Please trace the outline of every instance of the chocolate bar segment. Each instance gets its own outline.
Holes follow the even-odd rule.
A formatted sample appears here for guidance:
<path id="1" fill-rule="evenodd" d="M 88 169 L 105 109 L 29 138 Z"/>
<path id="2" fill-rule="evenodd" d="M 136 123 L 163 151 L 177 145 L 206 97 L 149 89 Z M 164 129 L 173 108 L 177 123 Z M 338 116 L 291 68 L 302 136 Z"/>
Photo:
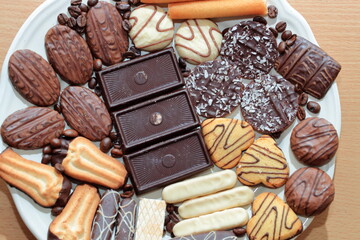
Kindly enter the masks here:
<path id="1" fill-rule="evenodd" d="M 186 90 L 181 90 L 176 92 L 153 99 L 126 109 L 118 112 L 114 113 L 114 119 L 122 141 L 124 151 L 128 152 L 141 146 L 145 146 L 155 142 L 169 138 L 187 130 L 195 128 L 200 124 L 199 120 L 192 106 Z"/>
<path id="2" fill-rule="evenodd" d="M 169 140 L 134 153 L 129 155 L 124 155 L 124 160 L 126 167 L 131 173 L 131 179 L 137 193 L 140 194 L 155 188 L 163 186 L 181 180 L 208 168 L 212 166 L 212 163 L 209 157 L 202 138 L 200 130 L 196 130 L 187 134 Z"/>
<path id="3" fill-rule="evenodd" d="M 174 52 L 172 48 L 167 49 L 129 61 L 112 66 L 97 73 L 97 78 L 102 91 L 103 98 L 108 107 L 108 108 L 123 107 L 140 100 L 149 99 L 182 86 L 184 85 L 182 77 Z"/>
<path id="4" fill-rule="evenodd" d="M 323 98 L 341 70 L 341 65 L 316 45 L 303 38 L 298 36 L 294 45 L 291 46 L 280 56 L 275 64 L 275 69 L 286 79 L 303 91 L 319 99 Z"/>

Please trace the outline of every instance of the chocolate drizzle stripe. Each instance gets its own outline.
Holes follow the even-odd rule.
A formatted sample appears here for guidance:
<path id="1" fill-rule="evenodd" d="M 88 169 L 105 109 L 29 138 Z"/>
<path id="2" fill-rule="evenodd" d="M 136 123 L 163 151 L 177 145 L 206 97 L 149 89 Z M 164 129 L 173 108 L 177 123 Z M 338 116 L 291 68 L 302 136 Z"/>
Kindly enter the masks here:
<path id="1" fill-rule="evenodd" d="M 164 20 L 167 14 L 166 15 L 165 11 L 159 20 L 156 25 L 156 30 L 159 32 L 164 32 L 174 30 L 174 27 L 167 28 L 163 29 L 160 28 L 160 25 Z"/>
<path id="2" fill-rule="evenodd" d="M 160 41 L 152 43 L 147 45 L 142 45 L 136 47 L 140 49 L 149 47 L 154 46 L 161 43 L 169 41 L 170 41 L 174 38 L 171 37 L 171 38 L 164 39 Z"/>
<path id="3" fill-rule="evenodd" d="M 132 38 L 133 42 L 137 37 L 144 29 L 150 22 L 153 19 L 157 12 L 157 6 L 151 6 L 154 7 L 153 13 L 151 15 L 145 23 L 139 30 Z M 134 19 L 135 21 L 136 22 L 132 25 L 135 26 L 138 21 L 137 17 L 132 17 L 128 20 Z M 137 8 L 132 12 L 134 12 L 143 7 L 150 6 L 152 5 L 143 5 Z"/>

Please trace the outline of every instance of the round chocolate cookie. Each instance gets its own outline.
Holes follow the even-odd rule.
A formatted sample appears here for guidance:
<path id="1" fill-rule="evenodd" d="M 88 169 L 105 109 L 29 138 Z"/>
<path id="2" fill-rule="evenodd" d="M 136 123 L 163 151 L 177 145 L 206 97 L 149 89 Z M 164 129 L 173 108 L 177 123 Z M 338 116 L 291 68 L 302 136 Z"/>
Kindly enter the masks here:
<path id="1" fill-rule="evenodd" d="M 335 189 L 332 181 L 330 177 L 323 171 L 317 168 L 307 167 L 298 169 L 295 173 L 291 175 L 287 182 L 285 186 L 285 195 L 287 203 L 297 214 L 308 217 L 317 215 L 324 211 L 331 203 L 333 201 L 335 193 Z"/>
<path id="2" fill-rule="evenodd" d="M 298 95 L 295 91 L 293 85 L 284 79 L 269 75 L 260 75 L 260 76 L 248 84 L 243 92 L 241 106 L 242 114 L 246 122 L 247 122 L 257 131 L 262 133 L 269 134 L 281 132 L 291 125 L 294 120 L 295 120 L 298 109 Z"/>
<path id="3" fill-rule="evenodd" d="M 292 150 L 298 160 L 304 164 L 312 166 L 321 166 L 329 162 L 336 152 L 338 147 L 338 136 L 336 131 L 333 125 L 329 122 L 322 118 L 312 117 L 306 119 L 302 121 L 293 129 L 290 141 Z"/>
<path id="4" fill-rule="evenodd" d="M 199 65 L 192 70 L 188 78 L 186 78 L 186 85 L 189 91 L 192 101 L 196 108 L 197 114 L 206 118 L 222 117 L 232 112 L 241 102 L 241 94 L 245 86 L 241 82 L 241 78 L 235 66 L 229 64 L 227 60 L 216 60 L 214 61 L 210 61 L 203 64 Z"/>
<path id="5" fill-rule="evenodd" d="M 276 39 L 272 33 L 265 25 L 258 22 L 250 21 L 244 21 L 230 28 L 224 35 L 222 46 L 220 53 L 221 56 L 235 63 L 242 72 L 242 78 L 253 79 L 260 73 L 269 73 L 273 67 L 279 55 L 277 48 Z"/>

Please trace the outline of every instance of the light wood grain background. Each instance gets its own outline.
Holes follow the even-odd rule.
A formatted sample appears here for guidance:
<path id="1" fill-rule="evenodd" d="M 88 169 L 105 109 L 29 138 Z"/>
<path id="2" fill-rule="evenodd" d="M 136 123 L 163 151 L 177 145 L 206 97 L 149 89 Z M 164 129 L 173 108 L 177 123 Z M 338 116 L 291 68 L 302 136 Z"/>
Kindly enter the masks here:
<path id="1" fill-rule="evenodd" d="M 329 209 L 315 219 L 311 225 L 298 239 L 302 240 L 307 239 L 321 240 L 328 239 L 332 240 L 347 239 L 359 239 L 360 233 L 360 147 L 360 47 L 360 0 L 288 0 L 292 5 L 307 19 L 321 47 L 341 63 L 343 68 L 337 80 L 340 93 L 342 112 L 342 128 L 340 146 L 337 156 L 335 179 L 336 195 L 335 200 Z M 7 51 L 16 33 L 31 12 L 44 1 L 42 0 L 17 0 L 11 1 L 0 0 L 0 67 L 3 62 Z M 4 182 L 0 179 L 0 240 L 6 239 L 10 240 L 21 239 L 35 239 L 26 227 L 19 216 Z"/>

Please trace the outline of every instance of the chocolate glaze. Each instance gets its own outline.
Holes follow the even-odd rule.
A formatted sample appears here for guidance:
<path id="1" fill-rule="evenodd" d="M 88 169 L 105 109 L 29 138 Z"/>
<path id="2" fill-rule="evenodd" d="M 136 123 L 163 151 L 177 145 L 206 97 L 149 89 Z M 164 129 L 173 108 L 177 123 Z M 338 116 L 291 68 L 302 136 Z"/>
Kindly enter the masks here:
<path id="1" fill-rule="evenodd" d="M 48 238 L 46 239 L 51 240 L 60 240 L 58 237 L 49 230 L 48 231 Z"/>
<path id="2" fill-rule="evenodd" d="M 232 231 L 213 231 L 211 232 L 198 234 L 187 236 L 172 238 L 170 239 L 173 240 L 236 240 L 237 238 Z"/>
<path id="3" fill-rule="evenodd" d="M 299 169 L 293 174 L 291 176 L 285 186 L 285 194 L 286 200 L 289 205 L 297 214 L 308 217 L 317 215 L 324 211 L 331 203 L 333 201 L 335 193 L 335 189 L 333 183 L 331 179 L 325 172 L 320 169 L 316 168 L 307 167 Z"/>
<path id="4" fill-rule="evenodd" d="M 311 117 L 306 119 L 302 121 L 293 129 L 290 140 L 291 148 L 297 159 L 301 162 L 307 165 L 314 166 L 320 166 L 328 163 L 335 154 L 337 150 L 338 146 L 338 137 L 337 132 L 332 124 L 326 120 L 322 118 L 315 117 Z"/>
<path id="5" fill-rule="evenodd" d="M 72 188 L 72 186 L 71 182 L 67 177 L 63 175 L 63 178 L 62 189 L 60 190 L 58 199 L 55 204 L 54 207 L 64 207 L 66 204 L 69 198 L 70 192 Z"/>
<path id="6" fill-rule="evenodd" d="M 132 240 L 134 236 L 135 232 L 136 213 L 136 209 L 137 205 L 136 201 L 130 198 L 124 198 L 119 205 L 119 213 L 117 217 L 117 222 L 118 224 L 116 230 L 115 236 L 115 240 Z"/>

